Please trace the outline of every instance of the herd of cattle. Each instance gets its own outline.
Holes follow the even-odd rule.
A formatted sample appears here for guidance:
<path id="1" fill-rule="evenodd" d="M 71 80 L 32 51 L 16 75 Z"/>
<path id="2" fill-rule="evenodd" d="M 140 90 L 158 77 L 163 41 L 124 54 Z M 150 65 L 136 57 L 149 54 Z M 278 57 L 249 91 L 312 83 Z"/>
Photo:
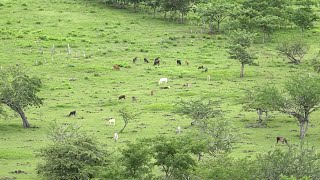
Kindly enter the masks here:
<path id="1" fill-rule="evenodd" d="M 171 87 L 169 86 L 160 86 L 161 84 L 165 84 L 168 83 L 168 78 L 160 78 L 160 80 L 158 82 L 159 85 L 161 89 L 168 89 Z M 288 144 L 287 139 L 283 137 L 276 137 L 276 143 L 280 142 Z M 115 126 L 115 118 L 108 118 L 107 125 L 111 126 Z M 160 66 L 160 57 L 158 57 L 154 59 L 153 64 L 155 66 Z M 208 72 L 208 68 L 202 65 L 197 68 L 202 70 L 202 72 Z M 119 71 L 122 66 L 118 64 L 115 64 L 113 67 L 114 70 Z M 118 140 L 119 136 L 117 132 L 115 132 L 113 138 L 115 142 Z M 181 128 L 182 127 L 178 126 L 175 131 L 178 134 L 182 132 Z M 76 114 L 76 111 L 71 111 L 68 116 L 68 117 L 77 115 Z M 118 98 L 118 100 L 126 99 L 126 96 L 124 95 L 120 95 Z M 179 59 L 175 61 L 177 65 L 182 65 L 182 61 Z M 132 60 L 133 63 L 136 63 L 138 60 L 137 56 L 136 58 L 135 56 Z M 132 101 L 136 103 L 137 99 L 135 96 L 132 96 Z M 144 58 L 144 63 L 149 63 L 149 60 L 146 58 Z M 210 81 L 211 78 L 210 75 L 207 75 L 207 81 Z M 185 59 L 185 63 L 188 67 L 189 66 L 189 62 L 186 60 Z M 185 87 L 190 87 L 190 84 L 184 84 Z M 151 96 L 154 95 L 154 90 L 151 91 Z M 194 122 L 192 122 L 191 125 L 194 125 Z"/>

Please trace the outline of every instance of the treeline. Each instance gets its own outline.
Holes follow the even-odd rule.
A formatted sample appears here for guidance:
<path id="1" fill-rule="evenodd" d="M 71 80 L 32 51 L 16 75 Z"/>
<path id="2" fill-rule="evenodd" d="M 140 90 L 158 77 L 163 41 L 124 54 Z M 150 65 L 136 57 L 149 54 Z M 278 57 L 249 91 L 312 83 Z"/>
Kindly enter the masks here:
<path id="1" fill-rule="evenodd" d="M 111 152 L 107 152 L 103 151 L 96 141 L 91 137 L 80 131 L 78 127 L 73 125 L 58 125 L 53 128 L 49 136 L 52 140 L 52 144 L 42 149 L 39 155 L 43 160 L 37 167 L 37 173 L 44 179 L 77 179 L 81 180 L 90 179 L 110 179 L 114 180 L 119 179 L 164 179 L 168 180 L 179 179 L 218 179 L 222 180 L 237 179 L 280 179 L 285 180 L 306 179 L 318 179 L 320 176 L 320 163 L 319 154 L 312 148 L 310 148 L 303 144 L 289 147 L 287 151 L 276 149 L 260 155 L 253 159 L 249 157 L 237 159 L 233 158 L 228 155 L 229 150 L 226 145 L 224 139 L 206 139 L 200 134 L 194 134 L 184 135 L 180 134 L 176 137 L 158 137 L 138 140 L 135 142 L 127 143 L 124 148 Z M 224 127 L 222 124 L 216 127 Z"/>
<path id="2" fill-rule="evenodd" d="M 299 27 L 303 31 L 313 27 L 314 22 L 319 19 L 315 12 L 315 7 L 320 5 L 318 1 L 310 0 L 298 0 L 300 1 L 288 0 L 217 0 L 104 0 L 104 2 L 112 6 L 131 8 L 135 10 L 142 9 L 152 12 L 155 17 L 157 13 L 161 13 L 165 19 L 172 19 L 177 20 L 182 23 L 189 22 L 201 26 L 204 31 L 208 28 L 210 33 L 221 33 L 221 24 L 224 23 L 225 30 L 240 29 L 244 29 L 250 31 L 250 32 L 257 31 L 261 33 L 263 38 L 263 42 L 271 37 L 272 33 L 278 29 L 284 28 Z"/>

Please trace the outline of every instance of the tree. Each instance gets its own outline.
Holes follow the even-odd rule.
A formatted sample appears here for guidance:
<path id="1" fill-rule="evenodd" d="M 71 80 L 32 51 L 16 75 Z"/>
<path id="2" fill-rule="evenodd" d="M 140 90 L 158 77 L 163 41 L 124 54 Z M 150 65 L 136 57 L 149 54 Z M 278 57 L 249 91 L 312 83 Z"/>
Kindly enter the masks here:
<path id="1" fill-rule="evenodd" d="M 194 100 L 186 101 L 181 100 L 177 102 L 176 101 L 175 107 L 176 105 L 175 112 L 175 113 L 179 114 L 186 115 L 190 118 L 191 118 L 193 122 L 198 122 L 203 120 L 206 119 L 219 116 L 221 114 L 219 110 L 214 110 L 213 108 L 214 102 L 209 100 L 207 102 L 202 99 L 198 100 Z"/>
<path id="2" fill-rule="evenodd" d="M 280 106 L 277 104 L 282 97 L 279 97 L 278 91 L 276 87 L 271 85 L 267 85 L 262 88 L 257 87 L 257 88 L 253 90 L 248 92 L 243 100 L 243 104 L 244 104 L 243 108 L 247 110 L 250 109 L 254 109 L 257 111 L 258 117 L 258 125 L 260 126 L 263 124 L 265 124 L 268 118 L 268 113 L 273 110 L 277 110 L 276 107 Z M 263 113 L 267 114 L 266 115 L 265 119 L 263 121 L 262 116 Z"/>
<path id="3" fill-rule="evenodd" d="M 268 15 L 264 16 L 258 16 L 254 18 L 253 19 L 255 23 L 255 26 L 262 30 L 263 36 L 263 41 L 261 42 L 265 43 L 266 37 L 266 36 L 270 39 L 271 34 L 275 31 L 274 30 L 278 28 L 278 26 L 280 19 L 278 16 L 271 15 Z"/>
<path id="4" fill-rule="evenodd" d="M 153 15 L 155 18 L 156 12 L 156 10 L 159 6 L 160 8 L 161 2 L 158 0 L 146 0 L 146 5 L 150 7 L 151 7 L 151 8 L 153 11 Z"/>
<path id="5" fill-rule="evenodd" d="M 256 160 L 253 162 L 256 166 L 256 179 L 279 179 L 283 175 L 296 177 L 293 179 L 303 179 L 301 178 L 310 179 L 317 179 L 320 175 L 320 162 L 319 160 L 320 154 L 318 154 L 314 148 L 308 147 L 302 143 L 299 147 L 292 146 L 287 150 L 283 151 L 279 149 L 274 150 L 262 155 L 258 155 Z"/>
<path id="6" fill-rule="evenodd" d="M 154 155 L 155 161 L 155 165 L 162 167 L 162 171 L 164 171 L 165 172 L 166 180 L 170 179 L 171 177 L 175 177 L 175 179 L 180 179 L 184 176 L 188 176 L 189 172 L 188 171 L 197 164 L 195 162 L 190 155 L 188 147 L 184 145 L 186 144 L 181 140 L 183 139 L 175 138 L 169 138 L 161 137 L 159 138 L 154 139 L 154 149 L 155 157 Z"/>
<path id="7" fill-rule="evenodd" d="M 124 171 L 127 178 L 146 179 L 146 176 L 150 177 L 151 173 L 152 164 L 150 163 L 151 159 L 151 151 L 149 147 L 144 142 L 140 141 L 136 143 L 131 143 L 127 144 L 127 147 L 122 150 L 122 156 L 121 161 L 122 163 L 125 167 L 125 171 Z"/>
<path id="8" fill-rule="evenodd" d="M 275 107 L 274 107 L 277 111 L 291 115 L 299 122 L 300 126 L 300 138 L 303 139 L 307 133 L 308 128 L 309 124 L 309 120 L 310 114 L 318 109 L 320 105 L 320 79 L 316 77 L 302 76 L 294 76 L 287 82 L 286 82 L 284 87 L 283 92 L 276 90 L 272 91 L 272 95 L 269 90 L 263 91 L 263 96 L 274 96 L 278 98 L 268 98 L 263 100 L 267 101 L 270 100 L 278 102 L 265 102 L 268 103 L 274 103 Z"/>
<path id="9" fill-rule="evenodd" d="M 205 2 L 198 5 L 196 9 L 200 16 L 208 18 L 210 29 L 210 33 L 213 33 L 213 22 L 216 22 L 217 24 L 217 31 L 220 32 L 220 26 L 221 22 L 227 18 L 230 14 L 233 9 L 233 5 L 230 3 L 225 1 L 219 0 L 210 0 L 207 2 Z"/>
<path id="10" fill-rule="evenodd" d="M 123 128 L 120 131 L 121 134 L 126 127 L 129 122 L 135 119 L 136 119 L 136 117 L 140 114 L 136 113 L 135 113 L 131 110 L 125 107 L 123 108 L 118 111 L 120 116 L 123 118 L 124 123 L 125 123 Z"/>
<path id="11" fill-rule="evenodd" d="M 22 120 L 24 128 L 29 128 L 30 125 L 24 112 L 27 107 L 31 106 L 35 106 L 39 107 L 42 103 L 42 98 L 38 97 L 37 94 L 39 92 L 42 84 L 39 78 L 33 77 L 29 77 L 24 70 L 20 65 L 10 66 L 6 69 L 0 69 L 0 97 L 1 103 L 6 105 L 14 111 L 19 114 Z"/>
<path id="12" fill-rule="evenodd" d="M 278 51 L 280 55 L 282 55 L 286 57 L 290 60 L 290 62 L 295 64 L 299 64 L 307 52 L 309 47 L 304 41 L 300 40 L 293 40 L 289 41 L 286 41 L 280 44 L 277 48 Z"/>
<path id="13" fill-rule="evenodd" d="M 241 64 L 240 78 L 243 78 L 244 76 L 244 66 L 247 64 L 252 64 L 255 57 L 252 53 L 249 52 L 248 48 L 250 47 L 253 40 L 254 35 L 249 33 L 244 30 L 243 31 L 239 30 L 238 30 L 234 32 L 229 41 L 229 43 L 228 52 L 230 56 L 228 57 L 231 59 L 238 60 Z"/>
<path id="14" fill-rule="evenodd" d="M 319 18 L 314 12 L 312 8 L 312 5 L 315 4 L 311 1 L 307 0 L 306 1 L 302 1 L 297 4 L 302 6 L 300 7 L 293 12 L 292 17 L 292 21 L 299 27 L 300 27 L 302 32 L 313 27 L 313 23 L 319 19 Z"/>
<path id="15" fill-rule="evenodd" d="M 54 134 L 56 133 L 50 135 L 52 140 L 54 140 L 52 144 L 40 150 L 40 154 L 38 156 L 42 158 L 44 162 L 37 165 L 37 173 L 45 179 L 91 179 L 97 177 L 98 172 L 100 168 L 104 165 L 105 160 L 104 159 L 105 154 L 98 148 L 97 143 L 93 139 L 82 132 L 79 132 L 77 128 L 67 128 L 69 130 L 64 132 L 62 136 L 67 138 L 60 139 L 62 133 Z M 52 132 L 61 132 L 60 129 L 64 129 L 65 127 L 55 126 L 56 130 L 52 130 Z M 69 136 L 67 133 L 76 134 L 76 136 Z"/>

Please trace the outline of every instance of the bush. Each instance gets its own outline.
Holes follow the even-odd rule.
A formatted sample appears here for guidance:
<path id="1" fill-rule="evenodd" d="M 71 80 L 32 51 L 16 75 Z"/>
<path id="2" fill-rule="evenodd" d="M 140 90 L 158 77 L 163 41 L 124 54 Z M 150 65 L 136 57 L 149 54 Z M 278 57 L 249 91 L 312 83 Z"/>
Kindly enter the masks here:
<path id="1" fill-rule="evenodd" d="M 37 173 L 45 179 L 88 179 L 97 177 L 97 172 L 100 166 L 104 165 L 104 153 L 98 149 L 97 145 L 93 138 L 89 137 L 83 133 L 78 133 L 79 128 L 66 127 L 70 125 L 61 125 L 63 126 L 56 125 L 51 132 L 50 136 L 54 143 L 40 150 L 39 156 L 44 160 L 44 163 L 38 164 L 37 169 Z"/>

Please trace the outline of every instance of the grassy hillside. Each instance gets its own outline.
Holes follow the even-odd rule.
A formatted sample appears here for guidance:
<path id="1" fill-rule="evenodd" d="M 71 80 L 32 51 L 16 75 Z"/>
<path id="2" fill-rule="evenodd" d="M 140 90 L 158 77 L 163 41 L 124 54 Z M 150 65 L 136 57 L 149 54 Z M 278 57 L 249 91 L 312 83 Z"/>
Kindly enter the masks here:
<path id="1" fill-rule="evenodd" d="M 300 66 L 289 64 L 280 57 L 275 50 L 277 43 L 287 37 L 301 37 L 299 29 L 276 33 L 271 43 L 261 45 L 258 38 L 255 48 L 258 57 L 257 62 L 258 66 L 245 66 L 245 78 L 239 79 L 240 66 L 238 62 L 228 59 L 226 51 L 226 37 L 222 35 L 209 35 L 198 33 L 198 27 L 173 23 L 153 18 L 149 15 L 121 9 L 112 9 L 99 4 L 73 0 L 43 0 L 39 1 L 23 0 L 2 0 L 0 7 L 0 65 L 4 68 L 11 64 L 24 64 L 29 74 L 41 78 L 44 87 L 39 95 L 45 99 L 42 108 L 29 108 L 26 112 L 29 121 L 35 128 L 23 129 L 21 119 L 8 109 L 8 118 L 0 118 L 0 179 L 6 177 L 15 177 L 19 179 L 38 179 L 35 169 L 38 161 L 36 155 L 39 149 L 49 143 L 46 135 L 52 123 L 76 123 L 82 126 L 82 130 L 97 138 L 101 145 L 110 151 L 114 151 L 129 141 L 133 141 L 138 138 L 162 135 L 174 136 L 176 126 L 182 126 L 184 134 L 191 130 L 190 124 L 191 120 L 172 113 L 174 102 L 180 99 L 191 99 L 206 98 L 218 102 L 226 118 L 232 122 L 238 134 L 239 140 L 235 143 L 232 155 L 236 157 L 253 157 L 257 153 L 263 153 L 277 146 L 287 147 L 275 144 L 275 136 L 285 136 L 291 144 L 299 142 L 298 124 L 294 118 L 273 112 L 267 128 L 246 128 L 246 124 L 255 123 L 257 117 L 256 113 L 243 111 L 240 101 L 246 90 L 254 86 L 268 83 L 281 84 L 294 73 L 306 74 L 313 71 L 307 60 L 311 58 L 319 51 L 320 27 L 307 32 L 304 37 L 311 45 L 309 53 Z M 136 121 L 130 122 L 124 133 L 120 133 L 118 143 L 113 143 L 112 134 L 120 130 L 124 124 L 117 112 L 123 106 L 131 107 L 141 114 Z M 310 144 L 320 148 L 319 141 L 319 111 L 311 115 L 311 126 L 306 138 Z M 163 77 L 168 77 L 171 89 L 159 89 L 158 80 Z M 162 64 L 158 67 L 143 62 L 144 56 L 151 61 L 159 56 Z M 191 65 L 176 66 L 176 59 L 188 60 Z M 106 126 L 108 117 L 115 117 L 117 126 Z M 207 73 L 197 69 L 201 64 L 209 68 Z M 119 72 L 112 69 L 115 64 L 124 65 Z M 77 111 L 76 117 L 66 117 L 73 110 Z M 127 100 L 118 100 L 118 95 L 126 95 Z M 138 57 L 137 64 L 132 63 L 133 57 Z M 137 102 L 130 101 L 132 96 L 137 97 Z M 191 84 L 190 89 L 182 86 L 187 83 Z M 10 173 L 17 170 L 21 170 L 26 173 Z M 71 54 L 68 56 L 68 44 L 71 48 Z M 207 75 L 211 75 L 211 81 L 206 81 Z M 149 95 L 152 90 L 156 90 L 154 96 Z"/>

